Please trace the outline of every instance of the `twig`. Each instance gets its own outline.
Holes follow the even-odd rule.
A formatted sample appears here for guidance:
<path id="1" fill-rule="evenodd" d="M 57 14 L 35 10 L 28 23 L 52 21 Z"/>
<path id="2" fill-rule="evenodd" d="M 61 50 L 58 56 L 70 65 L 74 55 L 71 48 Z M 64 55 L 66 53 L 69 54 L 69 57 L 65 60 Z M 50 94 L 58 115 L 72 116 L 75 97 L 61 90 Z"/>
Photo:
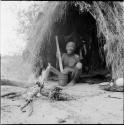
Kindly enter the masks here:
<path id="1" fill-rule="evenodd" d="M 29 115 L 27 116 L 31 116 L 33 112 L 33 100 L 30 104 L 30 108 Z"/>
<path id="2" fill-rule="evenodd" d="M 23 109 L 27 106 L 28 106 L 29 103 L 31 103 L 31 101 L 27 101 L 23 106 L 20 107 L 22 108 L 20 108 L 23 113 L 25 111 Z"/>
<path id="3" fill-rule="evenodd" d="M 7 96 L 10 98 L 18 97 L 21 96 L 21 93 L 11 92 L 12 93 L 7 93 L 0 96 L 2 97 L 6 97 Z M 9 96 L 10 96 L 11 97 L 9 97 Z"/>
<path id="4" fill-rule="evenodd" d="M 30 87 L 33 83 L 28 84 L 25 82 L 15 81 L 6 79 L 2 79 L 0 80 L 2 87 L 3 85 L 6 86 L 13 86 L 17 87 L 26 88 Z"/>
<path id="5" fill-rule="evenodd" d="M 106 97 L 104 98 L 112 98 L 121 99 L 123 98 L 115 97 L 109 95 Z"/>

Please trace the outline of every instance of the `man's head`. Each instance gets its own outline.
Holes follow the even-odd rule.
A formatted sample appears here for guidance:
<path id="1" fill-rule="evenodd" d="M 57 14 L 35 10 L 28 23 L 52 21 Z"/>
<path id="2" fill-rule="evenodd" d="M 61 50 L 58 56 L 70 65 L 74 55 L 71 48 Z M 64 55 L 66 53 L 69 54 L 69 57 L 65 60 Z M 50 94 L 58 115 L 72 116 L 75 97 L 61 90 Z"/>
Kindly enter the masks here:
<path id="1" fill-rule="evenodd" d="M 76 46 L 74 42 L 72 41 L 71 41 L 66 44 L 66 48 L 67 54 L 71 55 L 72 54 L 74 53 Z"/>

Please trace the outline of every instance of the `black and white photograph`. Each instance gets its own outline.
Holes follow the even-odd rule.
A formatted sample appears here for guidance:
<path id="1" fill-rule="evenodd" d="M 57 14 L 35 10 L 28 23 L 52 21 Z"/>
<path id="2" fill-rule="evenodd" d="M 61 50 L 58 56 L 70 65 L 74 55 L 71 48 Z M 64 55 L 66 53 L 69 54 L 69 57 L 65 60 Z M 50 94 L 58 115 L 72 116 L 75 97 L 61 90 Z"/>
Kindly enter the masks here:
<path id="1" fill-rule="evenodd" d="M 0 1 L 0 44 L 1 72 L 1 95 L 1 113 L 0 124 L 124 124 L 124 1 L 25 1 L 21 1 Z"/>

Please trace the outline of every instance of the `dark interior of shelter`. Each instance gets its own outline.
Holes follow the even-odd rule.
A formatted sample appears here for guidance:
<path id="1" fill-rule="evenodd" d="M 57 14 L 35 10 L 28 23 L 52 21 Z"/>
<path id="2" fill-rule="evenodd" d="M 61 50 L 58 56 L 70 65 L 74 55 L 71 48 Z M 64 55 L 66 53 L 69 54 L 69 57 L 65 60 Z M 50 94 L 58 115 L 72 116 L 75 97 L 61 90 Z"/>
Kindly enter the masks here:
<path id="1" fill-rule="evenodd" d="M 108 73 L 108 69 L 106 65 L 104 47 L 105 41 L 99 42 L 97 35 L 97 30 L 96 21 L 89 12 L 80 12 L 80 11 L 79 7 L 71 6 L 69 6 L 65 15 L 60 20 L 55 22 L 52 29 L 53 29 L 54 36 L 57 35 L 59 39 L 59 43 L 60 47 L 62 53 L 65 52 L 65 47 L 67 42 L 71 41 L 76 42 L 76 49 L 75 53 L 79 54 L 81 58 L 81 61 L 83 65 L 82 72 L 82 76 L 85 76 L 87 73 L 89 76 L 98 77 L 99 79 L 103 79 L 107 78 L 104 76 Z M 55 42 L 55 39 L 53 38 L 54 39 L 53 41 Z"/>

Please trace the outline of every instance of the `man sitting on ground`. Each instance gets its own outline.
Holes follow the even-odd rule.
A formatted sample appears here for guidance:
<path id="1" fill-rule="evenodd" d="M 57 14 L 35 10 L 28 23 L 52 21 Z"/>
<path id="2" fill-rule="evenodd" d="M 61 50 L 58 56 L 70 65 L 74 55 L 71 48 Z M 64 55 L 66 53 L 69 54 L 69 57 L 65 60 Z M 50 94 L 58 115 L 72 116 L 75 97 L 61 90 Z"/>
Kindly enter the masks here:
<path id="1" fill-rule="evenodd" d="M 69 84 L 67 85 L 74 85 L 77 81 L 78 83 L 80 72 L 81 74 L 82 66 L 82 62 L 81 64 L 79 55 L 75 54 L 75 50 L 76 46 L 74 42 L 70 41 L 72 42 L 68 42 L 66 46 L 66 49 L 67 53 L 65 53 L 62 55 L 62 59 L 63 69 L 64 67 L 63 73 L 68 75 L 69 79 Z M 57 57 L 58 59 L 58 54 Z"/>

